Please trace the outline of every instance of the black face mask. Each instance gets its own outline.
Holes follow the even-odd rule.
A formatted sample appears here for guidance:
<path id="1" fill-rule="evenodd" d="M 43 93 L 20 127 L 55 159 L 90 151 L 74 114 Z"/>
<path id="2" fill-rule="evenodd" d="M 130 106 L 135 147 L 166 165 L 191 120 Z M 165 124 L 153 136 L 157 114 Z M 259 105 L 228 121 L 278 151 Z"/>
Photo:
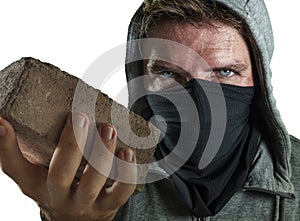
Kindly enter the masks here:
<path id="1" fill-rule="evenodd" d="M 259 134 L 257 129 L 251 123 L 251 117 L 250 113 L 252 100 L 255 92 L 254 87 L 241 87 L 193 79 L 187 83 L 184 87 L 174 87 L 155 93 L 150 92 L 146 97 L 150 110 L 147 108 L 139 113 L 148 120 L 154 115 L 161 115 L 154 122 L 165 134 L 162 140 L 158 145 L 155 155 L 158 160 L 162 160 L 161 166 L 170 174 L 186 206 L 195 216 L 200 217 L 212 216 L 219 212 L 232 196 L 237 191 L 242 187 L 247 177 L 251 162 L 255 156 Z M 184 94 L 190 95 L 195 106 L 191 108 L 190 102 L 186 99 Z M 174 154 L 171 160 L 163 161 L 170 153 Z M 182 162 L 180 168 L 174 172 L 174 168 L 178 168 L 178 162 Z"/>

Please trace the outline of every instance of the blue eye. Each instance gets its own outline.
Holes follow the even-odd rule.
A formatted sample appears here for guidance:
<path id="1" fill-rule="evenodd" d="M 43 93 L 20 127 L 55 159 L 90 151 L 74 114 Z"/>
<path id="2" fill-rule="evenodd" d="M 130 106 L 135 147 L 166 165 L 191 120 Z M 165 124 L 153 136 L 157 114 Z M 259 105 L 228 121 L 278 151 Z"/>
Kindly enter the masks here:
<path id="1" fill-rule="evenodd" d="M 173 78 L 175 74 L 174 72 L 170 71 L 162 71 L 158 74 L 165 78 Z"/>
<path id="2" fill-rule="evenodd" d="M 220 70 L 218 71 L 222 78 L 223 77 L 229 77 L 233 75 L 235 73 L 233 71 L 228 69 L 223 69 L 225 70 Z"/>

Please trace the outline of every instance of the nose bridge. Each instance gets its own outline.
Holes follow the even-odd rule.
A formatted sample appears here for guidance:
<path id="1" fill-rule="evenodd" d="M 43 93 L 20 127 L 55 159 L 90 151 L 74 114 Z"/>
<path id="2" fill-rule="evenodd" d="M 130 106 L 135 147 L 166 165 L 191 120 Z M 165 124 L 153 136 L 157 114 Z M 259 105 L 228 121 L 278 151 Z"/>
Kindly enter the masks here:
<path id="1" fill-rule="evenodd" d="M 203 72 L 201 73 L 194 73 L 189 75 L 188 80 L 197 79 L 204 80 L 208 80 L 208 74 L 204 74 Z"/>
<path id="2" fill-rule="evenodd" d="M 189 81 L 193 79 L 208 80 L 210 79 L 211 73 L 211 69 L 207 66 L 209 65 L 204 64 L 203 66 L 203 64 L 200 66 L 192 66 L 190 71 L 189 72 L 189 73 L 188 77 L 187 77 Z"/>

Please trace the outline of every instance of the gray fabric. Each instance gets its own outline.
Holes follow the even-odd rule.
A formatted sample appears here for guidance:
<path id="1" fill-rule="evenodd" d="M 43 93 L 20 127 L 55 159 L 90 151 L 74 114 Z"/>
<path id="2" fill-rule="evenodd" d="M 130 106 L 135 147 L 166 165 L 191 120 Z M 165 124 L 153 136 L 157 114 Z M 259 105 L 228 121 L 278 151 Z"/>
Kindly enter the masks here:
<path id="1" fill-rule="evenodd" d="M 291 151 L 290 140 L 287 131 L 276 107 L 276 102 L 273 96 L 272 91 L 271 79 L 272 73 L 270 66 L 271 58 L 273 53 L 274 45 L 272 29 L 267 10 L 263 1 L 264 0 L 254 0 L 242 1 L 234 0 L 230 1 L 222 0 L 217 0 L 220 2 L 235 10 L 240 16 L 244 18 L 247 22 L 259 49 L 262 68 L 259 72 L 260 80 L 260 85 L 262 86 L 262 90 L 267 93 L 262 95 L 259 106 L 261 107 L 264 119 L 268 125 L 270 132 L 276 139 L 270 139 L 272 142 L 270 146 L 273 157 L 276 164 L 274 164 L 274 171 L 276 174 L 276 183 L 273 185 L 277 185 L 275 190 L 280 192 L 293 193 L 293 186 L 290 181 L 291 173 L 290 163 Z M 258 68 L 259 64 L 255 64 Z"/>
<path id="2" fill-rule="evenodd" d="M 284 209 L 284 215 L 287 221 L 288 220 L 300 220 L 300 159 L 300 141 L 294 137 L 292 135 L 291 138 L 291 144 L 292 148 L 291 161 L 292 175 L 292 179 L 291 179 L 295 187 L 295 198 L 286 199 L 284 203 L 285 208 Z"/>
<path id="3" fill-rule="evenodd" d="M 282 121 L 272 93 L 270 61 L 273 53 L 273 38 L 271 26 L 267 11 L 263 0 L 216 0 L 231 8 L 247 21 L 252 34 L 256 42 L 256 59 L 255 63 L 259 76 L 259 83 L 263 92 L 257 101 L 259 109 L 262 115 L 266 125 L 266 131 L 262 131 L 262 136 L 259 143 L 259 149 L 255 158 L 252 164 L 252 169 L 242 191 L 236 193 L 224 208 L 214 217 L 206 218 L 209 220 L 300 220 L 299 191 L 300 193 L 300 142 L 295 138 L 290 138 Z M 145 185 L 145 191 L 131 198 L 127 204 L 120 210 L 115 219 L 118 220 L 195 220 L 187 211 L 182 204 L 173 185 L 172 180 L 167 179 L 154 183 Z M 132 40 L 138 38 L 138 31 L 142 14 L 141 7 L 135 15 L 130 25 L 129 30 L 128 40 Z M 138 63 L 134 63 L 126 66 L 127 81 L 132 79 L 142 72 Z M 129 42 L 128 47 L 127 56 L 137 52 Z M 133 86 L 129 91 L 130 96 L 134 93 L 135 89 Z M 150 172 L 156 172 L 153 168 Z"/>
<path id="4" fill-rule="evenodd" d="M 267 150 L 263 149 L 259 154 L 261 156 L 259 161 L 264 161 L 257 175 L 259 178 L 255 182 L 263 181 L 261 185 L 264 188 L 258 188 L 255 186 L 247 186 L 241 191 L 237 192 L 220 212 L 216 216 L 206 218 L 206 221 L 211 220 L 235 220 L 244 221 L 281 220 L 296 221 L 300 220 L 300 163 L 299 159 L 300 153 L 300 141 L 292 137 L 292 146 L 293 148 L 291 160 L 291 165 L 293 169 L 293 176 L 292 180 L 296 188 L 295 197 L 290 197 L 289 194 L 273 191 L 274 180 L 272 160 Z M 180 200 L 173 183 L 171 179 L 165 179 L 158 182 L 146 185 L 144 191 L 132 197 L 119 211 L 114 220 L 127 221 L 137 220 L 178 221 L 198 220 L 191 216 Z M 154 167 L 150 169 L 150 173 L 154 173 L 158 169 Z M 160 173 L 164 172 L 160 170 Z"/>

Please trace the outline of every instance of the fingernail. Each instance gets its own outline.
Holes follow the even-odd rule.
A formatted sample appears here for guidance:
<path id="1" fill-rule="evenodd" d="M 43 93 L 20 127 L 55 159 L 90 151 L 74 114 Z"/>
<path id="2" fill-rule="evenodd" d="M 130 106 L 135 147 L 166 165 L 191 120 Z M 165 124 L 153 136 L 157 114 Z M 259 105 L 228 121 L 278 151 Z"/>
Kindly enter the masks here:
<path id="1" fill-rule="evenodd" d="M 75 127 L 82 128 L 85 126 L 85 118 L 80 114 L 73 114 L 73 123 Z"/>
<path id="2" fill-rule="evenodd" d="M 114 137 L 113 136 L 114 131 L 113 128 L 110 126 L 105 125 L 107 126 L 102 126 L 101 129 L 101 137 L 106 140 L 110 140 Z"/>
<path id="3" fill-rule="evenodd" d="M 124 152 L 125 156 L 125 161 L 130 162 L 134 161 L 133 160 L 133 154 L 132 150 L 129 149 L 125 150 L 125 154 Z"/>
<path id="4" fill-rule="evenodd" d="M 1 137 L 5 136 L 7 131 L 5 127 L 1 125 L 0 126 L 0 137 Z"/>

